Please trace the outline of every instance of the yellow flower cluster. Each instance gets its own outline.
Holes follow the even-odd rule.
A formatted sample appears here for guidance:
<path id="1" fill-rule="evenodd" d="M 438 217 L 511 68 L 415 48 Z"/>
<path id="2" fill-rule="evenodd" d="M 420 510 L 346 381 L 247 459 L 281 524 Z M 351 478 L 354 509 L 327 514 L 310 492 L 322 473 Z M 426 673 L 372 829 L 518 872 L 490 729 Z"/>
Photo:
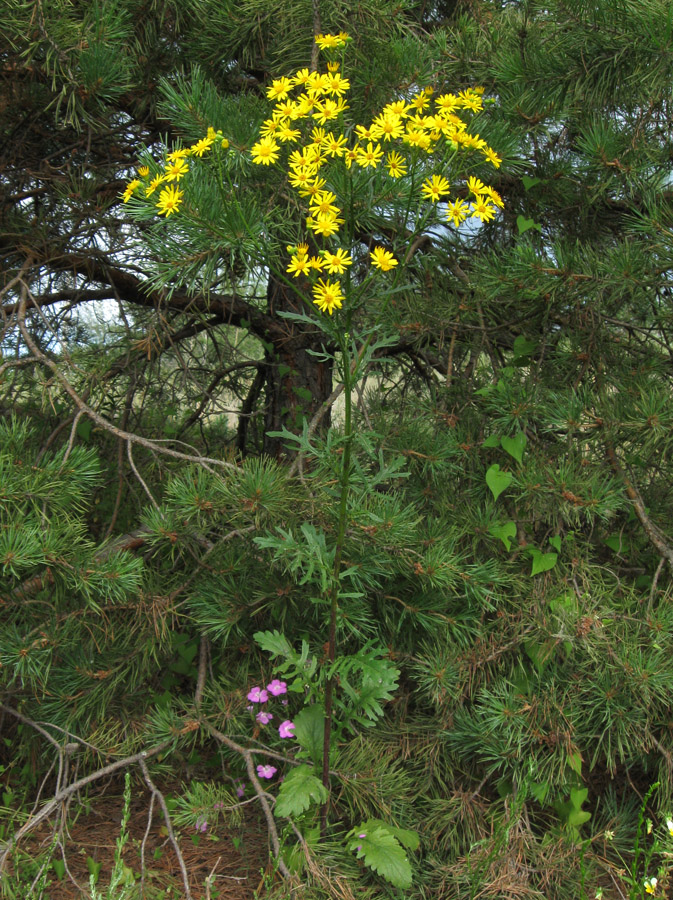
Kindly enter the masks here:
<path id="1" fill-rule="evenodd" d="M 329 189 L 324 176 L 333 162 L 341 160 L 346 168 L 381 169 L 392 179 L 404 178 L 418 154 L 429 155 L 448 142 L 450 151 L 461 149 L 476 151 L 497 168 L 502 161 L 480 136 L 470 134 L 461 112 L 475 113 L 483 109 L 482 88 L 467 89 L 457 94 L 446 93 L 434 98 L 431 87 L 390 103 L 367 125 L 357 124 L 352 131 L 343 125 L 342 115 L 349 108 L 345 98 L 351 84 L 340 72 L 338 62 L 331 60 L 325 73 L 300 69 L 294 75 L 277 78 L 267 90 L 267 96 L 274 104 L 271 114 L 262 124 L 259 139 L 251 148 L 252 163 L 268 166 L 277 163 L 284 155 L 283 144 L 293 145 L 286 156 L 289 184 L 310 202 L 305 227 L 315 235 L 327 240 L 338 236 L 343 219 L 336 195 Z M 466 187 L 470 201 L 459 198 L 449 201 L 451 186 L 442 173 L 426 178 L 421 187 L 421 197 L 433 203 L 444 202 L 447 221 L 458 227 L 468 216 L 488 222 L 503 204 L 496 191 L 471 178 Z M 308 251 L 294 253 L 286 271 L 294 276 L 310 276 L 322 270 L 323 257 L 309 257 Z M 397 262 L 389 252 L 379 247 L 371 255 L 372 264 L 382 271 L 389 271 Z M 344 33 L 337 35 L 318 35 L 316 41 L 321 50 L 336 50 L 349 39 Z M 341 305 L 331 295 L 324 303 L 329 314 Z M 316 301 L 320 307 L 326 295 L 322 291 Z M 338 269 L 329 274 L 342 274 Z"/>
<path id="2" fill-rule="evenodd" d="M 349 248 L 331 246 L 345 221 L 329 177 L 337 163 L 348 169 L 377 170 L 393 180 L 400 179 L 419 166 L 427 170 L 426 157 L 451 155 L 461 150 L 476 152 L 498 169 L 501 160 L 479 135 L 471 135 L 462 114 L 478 113 L 483 107 L 482 88 L 467 89 L 457 94 L 446 93 L 436 97 L 430 86 L 387 104 L 369 125 L 344 123 L 350 81 L 341 72 L 334 54 L 350 40 L 346 33 L 316 35 L 316 45 L 330 55 L 326 73 L 300 68 L 293 76 L 277 77 L 265 91 L 273 106 L 270 116 L 261 124 L 258 140 L 250 148 L 250 157 L 255 165 L 272 166 L 285 159 L 289 183 L 308 204 L 306 227 L 315 242 L 320 236 L 328 245 L 310 256 L 308 243 L 289 248 L 291 259 L 286 271 L 294 277 L 303 276 L 312 279 L 313 301 L 321 311 L 330 314 L 343 306 L 344 295 L 340 283 L 317 275 L 340 276 L 354 263 Z M 147 198 L 158 190 L 157 213 L 167 217 L 179 210 L 184 194 L 179 183 L 190 171 L 190 158 L 203 158 L 216 143 L 226 148 L 229 144 L 220 131 L 209 128 L 206 136 L 189 147 L 173 149 L 161 170 L 143 164 L 121 195 L 125 203 L 141 188 Z M 451 200 L 452 185 L 441 172 L 427 176 L 420 187 L 420 199 L 440 205 L 448 222 L 458 226 L 469 217 L 488 223 L 504 205 L 498 193 L 474 176 L 458 189 L 462 195 Z M 370 253 L 371 265 L 383 273 L 393 270 L 399 263 L 390 250 L 376 245 Z"/>
<path id="3" fill-rule="evenodd" d="M 224 148 L 228 147 L 229 143 L 220 130 L 209 127 L 205 137 L 188 147 L 175 149 L 167 155 L 163 171 L 156 170 L 150 179 L 150 167 L 146 165 L 139 166 L 137 171 L 140 178 L 131 179 L 121 196 L 126 204 L 139 188 L 144 187 L 144 193 L 147 198 L 164 184 L 169 185 L 161 190 L 156 205 L 159 215 L 170 215 L 178 211 L 185 192 L 178 189 L 177 184 L 189 171 L 188 157 L 195 156 L 200 158 L 212 148 L 216 141 Z M 176 185 L 168 184 L 175 181 Z"/>

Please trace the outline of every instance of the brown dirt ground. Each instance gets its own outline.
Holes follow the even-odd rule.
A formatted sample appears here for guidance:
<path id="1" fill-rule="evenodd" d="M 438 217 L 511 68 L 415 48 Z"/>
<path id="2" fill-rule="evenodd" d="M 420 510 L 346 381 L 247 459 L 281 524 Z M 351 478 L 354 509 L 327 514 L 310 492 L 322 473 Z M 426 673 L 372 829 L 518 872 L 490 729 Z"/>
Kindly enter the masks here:
<path id="1" fill-rule="evenodd" d="M 188 872 L 193 900 L 252 900 L 263 879 L 262 870 L 267 870 L 269 856 L 266 828 L 258 813 L 252 805 L 246 809 L 240 826 L 232 828 L 221 821 L 199 836 L 192 828 L 174 829 Z M 67 866 L 77 885 L 66 874 L 61 881 L 51 871 L 51 883 L 46 892 L 50 900 L 74 900 L 88 895 L 89 872 L 87 866 L 87 856 L 102 864 L 98 887 L 104 891 L 112 866 L 123 806 L 122 785 L 113 784 L 97 797 L 90 795 L 91 811 L 78 817 L 64 838 Z M 176 900 L 184 896 L 183 882 L 177 858 L 166 833 L 163 814 L 155 801 L 150 833 L 145 846 L 146 881 L 142 897 L 152 900 L 163 896 L 164 900 Z M 129 839 L 124 849 L 123 860 L 140 881 L 141 861 L 140 846 L 147 827 L 150 794 L 134 790 L 129 827 Z M 19 845 L 25 851 L 35 856 L 49 846 L 53 832 L 49 823 L 44 823 Z M 204 885 L 211 872 L 215 877 L 209 898 Z M 170 786 L 162 785 L 160 790 L 170 793 Z"/>

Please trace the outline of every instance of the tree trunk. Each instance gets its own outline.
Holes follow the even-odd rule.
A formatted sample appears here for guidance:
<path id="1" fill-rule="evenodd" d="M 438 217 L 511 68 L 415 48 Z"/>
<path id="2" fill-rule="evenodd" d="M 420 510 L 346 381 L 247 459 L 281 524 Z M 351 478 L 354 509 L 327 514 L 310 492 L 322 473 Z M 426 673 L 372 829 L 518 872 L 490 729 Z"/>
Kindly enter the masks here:
<path id="1" fill-rule="evenodd" d="M 333 365 L 331 360 L 323 361 L 309 351 L 320 353 L 325 343 L 325 335 L 318 329 L 286 319 L 280 319 L 284 324 L 282 336 L 274 338 L 266 347 L 266 391 L 264 453 L 276 458 L 292 456 L 292 450 L 284 445 L 288 442 L 268 434 L 286 428 L 293 433 L 299 433 L 305 420 L 309 421 L 331 394 Z M 267 289 L 268 314 L 276 315 L 280 312 L 303 312 L 299 298 L 284 284 L 271 274 Z M 321 428 L 326 428 L 330 421 L 330 413 L 328 409 L 321 422 Z"/>

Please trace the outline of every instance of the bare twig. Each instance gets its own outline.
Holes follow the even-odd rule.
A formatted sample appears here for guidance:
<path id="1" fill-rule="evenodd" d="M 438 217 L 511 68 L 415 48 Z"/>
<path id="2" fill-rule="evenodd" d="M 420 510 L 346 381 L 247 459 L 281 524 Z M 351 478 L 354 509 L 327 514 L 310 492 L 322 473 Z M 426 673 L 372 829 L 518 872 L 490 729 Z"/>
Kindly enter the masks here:
<path id="1" fill-rule="evenodd" d="M 163 813 L 168 835 L 176 855 L 181 870 L 185 892 L 185 896 L 186 900 L 192 900 L 187 869 L 172 827 L 170 816 L 164 796 L 154 784 L 150 776 L 145 759 L 142 755 L 138 762 L 143 773 L 144 779 L 153 796 L 156 796 Z"/>
<path id="2" fill-rule="evenodd" d="M 661 557 L 665 559 L 673 575 L 673 550 L 666 537 L 647 515 L 644 503 L 638 491 L 629 479 L 623 470 L 612 446 L 606 445 L 606 455 L 613 470 L 623 482 L 627 495 L 642 526 L 649 540 Z"/>
<path id="3" fill-rule="evenodd" d="M 289 878 L 291 874 L 281 857 L 279 837 L 268 799 L 274 799 L 264 790 L 257 777 L 254 762 L 254 753 L 261 753 L 278 758 L 283 758 L 267 751 L 253 750 L 244 747 L 222 733 L 205 719 L 200 719 L 201 723 L 216 739 L 241 755 L 244 759 L 249 779 L 258 798 L 267 823 L 267 827 L 278 869 L 284 877 Z"/>

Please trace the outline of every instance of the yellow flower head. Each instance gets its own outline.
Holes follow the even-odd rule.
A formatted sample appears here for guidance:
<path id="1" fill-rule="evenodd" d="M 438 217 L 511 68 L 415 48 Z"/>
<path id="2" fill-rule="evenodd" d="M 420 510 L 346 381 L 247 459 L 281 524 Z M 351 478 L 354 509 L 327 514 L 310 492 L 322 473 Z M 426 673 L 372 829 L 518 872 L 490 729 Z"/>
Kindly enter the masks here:
<path id="1" fill-rule="evenodd" d="M 183 197 L 183 191 L 178 190 L 177 186 L 172 185 L 160 192 L 158 203 L 156 205 L 160 215 L 165 214 L 167 217 L 178 210 Z"/>
<path id="2" fill-rule="evenodd" d="M 389 140 L 401 138 L 404 132 L 404 127 L 401 119 L 399 115 L 392 113 L 383 113 L 375 118 L 372 124 L 371 129 L 372 136 L 377 139 Z"/>
<path id="3" fill-rule="evenodd" d="M 340 226 L 345 220 L 331 214 L 319 214 L 318 216 L 306 218 L 307 227 L 315 233 L 325 237 L 329 237 L 338 232 Z"/>
<path id="4" fill-rule="evenodd" d="M 165 167 L 165 171 L 164 173 L 166 181 L 178 181 L 189 171 L 189 166 L 186 160 L 180 158 L 171 162 Z"/>
<path id="5" fill-rule="evenodd" d="M 202 157 L 204 153 L 210 149 L 215 139 L 206 137 L 201 139 L 190 147 L 190 152 L 196 156 Z"/>
<path id="6" fill-rule="evenodd" d="M 360 140 L 371 140 L 373 136 L 371 126 L 368 127 L 363 125 L 356 125 L 355 130 L 357 135 Z"/>
<path id="7" fill-rule="evenodd" d="M 475 197 L 486 192 L 486 187 L 482 181 L 474 176 L 470 176 L 467 181 L 467 187 L 469 192 L 472 193 Z"/>
<path id="8" fill-rule="evenodd" d="M 167 155 L 167 162 L 173 162 L 183 158 L 189 155 L 189 148 L 178 148 Z"/>
<path id="9" fill-rule="evenodd" d="M 387 156 L 385 164 L 391 177 L 395 178 L 399 178 L 405 175 L 407 171 L 407 165 L 403 156 L 395 151 L 391 151 Z"/>
<path id="10" fill-rule="evenodd" d="M 448 203 L 446 213 L 448 222 L 453 222 L 453 224 L 457 227 L 466 219 L 470 208 L 468 203 L 459 198 L 452 202 Z"/>
<path id="11" fill-rule="evenodd" d="M 457 96 L 451 93 L 447 94 L 443 94 L 435 99 L 435 105 L 436 109 L 444 114 L 450 113 L 460 106 Z"/>
<path id="12" fill-rule="evenodd" d="M 336 310 L 342 308 L 344 297 L 342 292 L 340 283 L 321 279 L 320 278 L 313 288 L 314 299 L 313 303 L 317 305 L 321 312 L 326 312 L 331 316 L 335 308 Z"/>
<path id="13" fill-rule="evenodd" d="M 141 184 L 140 179 L 137 178 L 130 181 L 127 185 L 122 195 L 123 202 L 127 203 L 133 194 L 140 185 Z"/>
<path id="14" fill-rule="evenodd" d="M 310 75 L 308 68 L 304 68 L 299 70 L 298 70 L 292 80 L 295 86 L 301 86 L 305 85 L 309 79 Z"/>
<path id="15" fill-rule="evenodd" d="M 338 34 L 320 34 L 315 36 L 315 41 L 320 50 L 329 50 L 338 48 L 344 45 L 348 36 L 346 33 L 342 32 Z"/>
<path id="16" fill-rule="evenodd" d="M 302 274 L 307 276 L 311 267 L 309 259 L 304 255 L 296 255 L 291 258 L 290 263 L 287 268 L 286 271 L 296 277 Z"/>
<path id="17" fill-rule="evenodd" d="M 329 274 L 342 274 L 346 267 L 352 265 L 352 258 L 345 250 L 339 248 L 334 252 L 325 249 L 322 253 L 324 261 L 324 266 Z"/>
<path id="18" fill-rule="evenodd" d="M 321 215 L 337 215 L 342 211 L 333 203 L 336 199 L 336 195 L 329 191 L 321 191 L 310 198 L 310 214 L 316 216 Z"/>
<path id="19" fill-rule="evenodd" d="M 338 102 L 330 99 L 325 99 L 315 104 L 315 111 L 312 113 L 312 117 L 317 120 L 322 126 L 328 121 L 334 121 L 348 106 L 342 98 Z"/>
<path id="20" fill-rule="evenodd" d="M 356 151 L 356 162 L 363 168 L 369 167 L 376 168 L 383 155 L 383 151 L 378 143 L 374 146 L 371 141 L 368 141 L 366 149 L 359 147 Z"/>
<path id="21" fill-rule="evenodd" d="M 644 886 L 646 894 L 655 894 L 657 886 L 658 880 L 656 877 L 651 877 L 648 879 L 647 877 L 644 881 Z"/>
<path id="22" fill-rule="evenodd" d="M 350 83 L 348 79 L 344 78 L 337 72 L 331 72 L 326 76 L 325 87 L 326 92 L 333 96 L 341 96 L 350 89 Z"/>
<path id="23" fill-rule="evenodd" d="M 301 137 L 301 132 L 297 129 L 292 129 L 289 124 L 285 123 L 278 129 L 277 136 L 281 142 L 295 142 Z"/>
<path id="24" fill-rule="evenodd" d="M 432 177 L 427 179 L 423 184 L 421 189 L 425 198 L 435 202 L 441 199 L 442 196 L 450 193 L 450 187 L 449 183 L 444 176 L 438 175 L 432 175 Z"/>
<path id="25" fill-rule="evenodd" d="M 266 94 L 268 99 L 276 101 L 286 99 L 293 85 L 293 81 L 286 77 L 281 77 L 281 78 L 274 80 L 271 85 L 267 90 Z"/>
<path id="26" fill-rule="evenodd" d="M 496 213 L 496 207 L 488 202 L 487 198 L 480 196 L 472 206 L 472 217 L 478 217 L 483 222 L 487 222 L 494 218 Z"/>
<path id="27" fill-rule="evenodd" d="M 398 260 L 394 257 L 392 253 L 377 245 L 370 254 L 372 265 L 384 272 L 388 271 L 398 265 Z"/>
<path id="28" fill-rule="evenodd" d="M 149 173 L 149 167 L 145 165 L 141 165 L 143 166 L 139 166 L 137 170 L 138 174 L 142 177 L 146 177 Z"/>
<path id="29" fill-rule="evenodd" d="M 156 189 L 156 188 L 166 180 L 164 175 L 156 175 L 145 188 L 145 194 L 148 198 Z"/>
<path id="30" fill-rule="evenodd" d="M 252 146 L 251 151 L 253 162 L 257 164 L 268 165 L 276 162 L 279 154 L 279 146 L 271 136 L 261 138 L 261 140 Z"/>
<path id="31" fill-rule="evenodd" d="M 482 148 L 482 152 L 485 158 L 491 162 L 495 168 L 499 168 L 502 160 L 495 152 L 491 147 Z"/>
<path id="32" fill-rule="evenodd" d="M 330 131 L 323 139 L 321 143 L 322 147 L 326 154 L 332 157 L 341 157 L 345 151 L 347 140 L 344 135 L 337 137 Z"/>

